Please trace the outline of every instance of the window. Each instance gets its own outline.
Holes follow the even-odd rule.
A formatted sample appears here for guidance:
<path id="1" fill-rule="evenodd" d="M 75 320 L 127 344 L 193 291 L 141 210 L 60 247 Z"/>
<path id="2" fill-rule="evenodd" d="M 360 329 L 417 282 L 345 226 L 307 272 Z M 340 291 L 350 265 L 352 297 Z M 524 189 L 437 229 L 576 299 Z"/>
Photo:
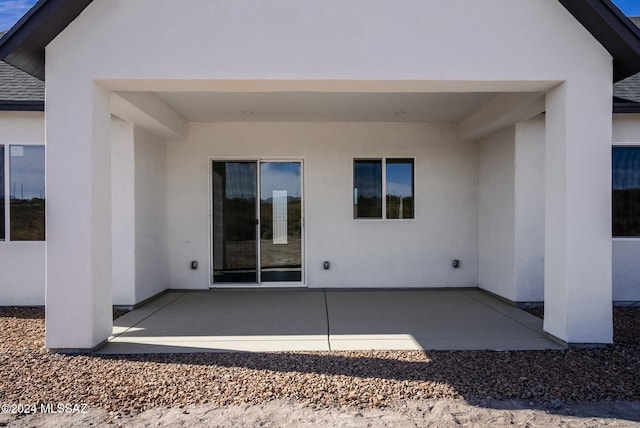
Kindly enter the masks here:
<path id="1" fill-rule="evenodd" d="M 382 218 L 382 160 L 354 160 L 354 218 Z"/>
<path id="2" fill-rule="evenodd" d="M 633 237 L 640 236 L 640 147 L 614 147 L 612 155 L 613 164 L 612 169 L 613 174 L 612 179 L 612 214 L 613 220 L 612 231 L 614 237 Z"/>
<path id="3" fill-rule="evenodd" d="M 0 239 L 15 241 L 43 241 L 45 237 L 45 185 L 44 180 L 45 150 L 44 146 L 24 145 L 0 146 Z"/>
<path id="4" fill-rule="evenodd" d="M 0 241 L 5 240 L 5 177 L 5 165 L 4 146 L 0 145 Z"/>
<path id="5" fill-rule="evenodd" d="M 388 158 L 384 159 L 354 159 L 353 204 L 354 218 L 359 219 L 414 219 L 414 160 L 402 158 Z M 385 202 L 383 206 L 383 193 L 385 197 Z"/>

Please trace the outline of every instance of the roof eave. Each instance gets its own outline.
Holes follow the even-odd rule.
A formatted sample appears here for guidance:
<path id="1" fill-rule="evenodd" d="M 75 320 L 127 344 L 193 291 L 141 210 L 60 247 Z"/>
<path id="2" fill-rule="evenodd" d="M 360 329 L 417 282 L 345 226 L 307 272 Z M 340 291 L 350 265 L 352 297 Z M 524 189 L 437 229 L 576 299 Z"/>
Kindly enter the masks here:
<path id="1" fill-rule="evenodd" d="M 614 73 L 614 83 L 640 72 L 640 29 L 628 18 L 609 0 L 559 0 L 564 7 L 594 36 L 613 57 Z"/>
<path id="2" fill-rule="evenodd" d="M 28 111 L 43 112 L 45 109 L 45 101 L 24 101 L 4 100 L 0 100 L 0 111 Z"/>
<path id="3" fill-rule="evenodd" d="M 45 80 L 45 47 L 61 32 L 90 4 L 92 0 L 39 0 L 0 40 L 0 59 L 42 80 Z"/>

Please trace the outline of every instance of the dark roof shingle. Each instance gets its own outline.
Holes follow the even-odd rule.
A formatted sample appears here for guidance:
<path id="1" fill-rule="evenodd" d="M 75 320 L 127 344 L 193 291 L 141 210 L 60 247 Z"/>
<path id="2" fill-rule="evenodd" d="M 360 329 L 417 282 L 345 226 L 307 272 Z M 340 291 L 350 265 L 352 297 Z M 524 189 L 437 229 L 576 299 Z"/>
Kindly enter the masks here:
<path id="1" fill-rule="evenodd" d="M 614 84 L 614 96 L 622 99 L 636 102 L 640 102 L 640 73 L 639 73 Z M 630 17 L 630 19 L 636 26 L 640 27 L 640 17 Z"/>
<path id="2" fill-rule="evenodd" d="M 45 96 L 45 87 L 44 82 L 17 68 L 3 61 L 0 61 L 0 104 L 8 105 L 12 104 L 19 105 L 26 105 L 44 102 Z M 0 32 L 0 39 L 5 33 L 7 32 Z"/>

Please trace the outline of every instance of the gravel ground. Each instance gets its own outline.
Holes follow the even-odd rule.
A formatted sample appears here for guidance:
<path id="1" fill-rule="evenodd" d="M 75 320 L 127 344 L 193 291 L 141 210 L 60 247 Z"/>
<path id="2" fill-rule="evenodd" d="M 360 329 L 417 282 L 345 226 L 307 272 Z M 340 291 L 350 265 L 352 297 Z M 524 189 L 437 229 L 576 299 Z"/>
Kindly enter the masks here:
<path id="1" fill-rule="evenodd" d="M 0 308 L 0 404 L 86 404 L 92 409 L 99 409 L 112 417 L 122 418 L 145 411 L 192 405 L 227 406 L 268 406 L 272 403 L 285 402 L 316 410 L 347 409 L 355 413 L 397 407 L 408 399 L 426 403 L 430 400 L 460 400 L 473 404 L 493 402 L 523 403 L 532 408 L 555 409 L 587 402 L 640 401 L 640 308 L 614 308 L 616 345 L 598 349 L 572 349 L 561 351 L 508 352 L 487 351 L 455 352 L 346 352 L 243 354 L 165 354 L 100 357 L 85 355 L 70 356 L 51 353 L 44 349 L 44 311 L 37 308 Z"/>

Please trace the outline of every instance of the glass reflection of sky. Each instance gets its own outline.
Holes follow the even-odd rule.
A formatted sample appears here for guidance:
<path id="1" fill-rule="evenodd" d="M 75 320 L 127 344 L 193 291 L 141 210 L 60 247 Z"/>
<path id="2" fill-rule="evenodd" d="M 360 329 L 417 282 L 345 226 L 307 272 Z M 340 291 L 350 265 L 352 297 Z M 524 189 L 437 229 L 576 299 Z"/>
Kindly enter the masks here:
<path id="1" fill-rule="evenodd" d="M 287 190 L 288 197 L 301 198 L 301 167 L 299 162 L 264 162 L 260 164 L 261 176 L 261 188 L 264 195 L 263 199 L 272 197 L 272 190 Z M 256 183 L 255 168 L 255 163 L 241 162 L 226 162 L 226 197 L 229 199 L 252 199 L 256 197 L 255 187 Z"/>
<path id="2" fill-rule="evenodd" d="M 272 198 L 272 190 L 287 190 L 287 197 L 301 198 L 301 179 L 300 181 L 301 172 L 300 163 L 296 162 L 265 162 L 260 164 L 261 172 L 260 181 L 261 179 L 261 199 L 266 200 Z"/>
<path id="3" fill-rule="evenodd" d="M 612 181 L 613 189 L 620 190 L 636 188 L 640 188 L 640 148 L 636 147 L 617 147 L 613 149 L 613 172 Z"/>
<path id="4" fill-rule="evenodd" d="M 387 194 L 395 196 L 408 197 L 412 197 L 412 165 L 408 163 L 387 163 L 386 168 Z"/>
<path id="5" fill-rule="evenodd" d="M 35 198 L 45 198 L 45 146 L 10 146 L 10 195 L 11 199 L 20 199 L 29 200 Z M 15 154 L 11 152 L 15 150 Z M 21 155 L 16 155 L 22 152 Z"/>

